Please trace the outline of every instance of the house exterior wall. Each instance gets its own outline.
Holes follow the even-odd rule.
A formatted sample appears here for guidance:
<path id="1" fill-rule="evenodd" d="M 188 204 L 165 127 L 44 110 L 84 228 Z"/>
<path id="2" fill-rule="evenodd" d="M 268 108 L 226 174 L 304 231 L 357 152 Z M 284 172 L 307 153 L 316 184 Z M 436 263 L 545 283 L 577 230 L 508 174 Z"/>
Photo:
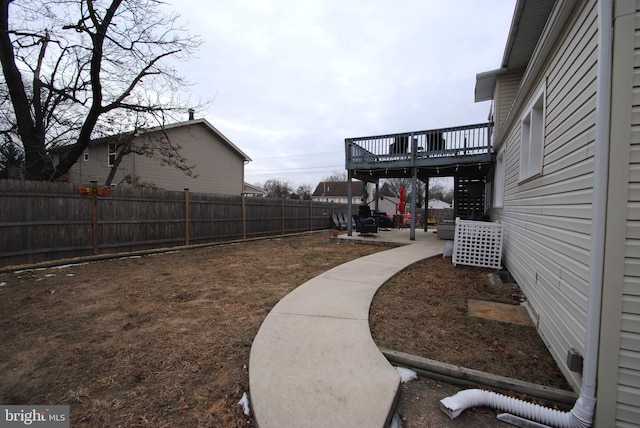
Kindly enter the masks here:
<path id="1" fill-rule="evenodd" d="M 595 426 L 624 426 L 637 425 L 640 420 L 640 193 L 638 185 L 640 181 L 640 117 L 636 107 L 640 105 L 640 40 L 637 36 L 640 32 L 640 1 L 632 2 L 616 2 L 614 10 L 615 23 L 614 30 L 612 99 L 608 194 L 602 312 L 602 328 L 599 357 L 596 420 Z"/>
<path id="2" fill-rule="evenodd" d="M 344 181 L 331 181 L 325 182 L 323 181 L 318 184 L 312 195 L 312 200 L 321 202 L 348 203 L 348 182 Z M 374 188 L 372 185 L 366 186 L 366 183 L 359 181 L 354 181 L 352 184 L 352 205 L 358 205 L 362 204 L 364 196 L 365 202 L 369 201 L 373 198 Z M 366 196 L 364 194 L 366 188 Z"/>
<path id="3" fill-rule="evenodd" d="M 180 155 L 187 159 L 187 165 L 194 166 L 191 177 L 174 167 L 163 164 L 160 160 L 142 155 L 132 154 L 126 156 L 122 159 L 112 183 L 118 186 L 127 175 L 140 178 L 143 183 L 148 183 L 165 190 L 181 191 L 186 188 L 193 192 L 239 195 L 243 192 L 244 178 L 244 158 L 223 141 L 202 122 L 181 126 L 167 128 L 166 132 L 171 141 L 181 146 Z M 111 170 L 108 164 L 108 146 L 107 143 L 89 146 L 89 160 L 87 161 L 81 156 L 68 173 L 68 181 L 85 184 L 94 179 L 103 184 Z"/>
<path id="4" fill-rule="evenodd" d="M 581 379 L 579 375 L 568 370 L 565 362 L 568 349 L 574 348 L 584 355 L 590 248 L 591 210 L 594 165 L 593 158 L 595 115 L 597 34 L 597 12 L 595 0 L 580 2 L 544 61 L 540 72 L 532 76 L 531 91 L 518 93 L 525 99 L 518 111 L 509 111 L 513 118 L 503 123 L 507 126 L 496 130 L 496 147 L 504 148 L 504 193 L 503 206 L 492 208 L 492 218 L 505 224 L 504 248 L 504 263 L 525 293 L 539 332 L 562 371 L 575 389 L 580 389 Z M 544 141 L 542 173 L 524 180 L 520 180 L 521 147 L 525 113 L 539 94 L 544 98 L 543 129 Z M 504 103 L 510 97 L 497 94 L 494 99 Z M 507 85 L 496 85 L 498 91 Z M 505 107 L 496 106 L 496 113 Z"/>
<path id="5" fill-rule="evenodd" d="M 389 215 L 397 214 L 397 203 L 393 201 L 386 199 L 378 200 L 378 211 L 383 212 Z M 375 209 L 375 200 L 369 204 L 372 210 Z"/>
<path id="6" fill-rule="evenodd" d="M 88 148 L 88 157 L 86 161 L 83 153 L 67 174 L 67 181 L 72 183 L 83 184 L 89 184 L 91 180 L 96 180 L 99 185 L 104 183 L 109 173 L 110 169 L 108 165 L 108 144 L 94 145 Z M 120 183 L 127 174 L 133 175 L 135 170 L 133 156 L 129 156 L 122 159 L 113 181 L 114 186 Z"/>
<path id="7" fill-rule="evenodd" d="M 348 203 L 348 198 L 345 196 L 313 196 L 312 199 L 313 201 L 324 202 L 331 202 L 335 203 L 344 204 Z M 361 195 L 356 197 L 352 197 L 352 205 L 360 205 L 362 200 Z"/>
<path id="8" fill-rule="evenodd" d="M 235 151 L 216 136 L 203 124 L 168 129 L 167 133 L 170 139 L 181 146 L 180 153 L 187 161 L 187 165 L 194 165 L 192 178 L 176 168 L 170 166 L 162 165 L 159 160 L 139 155 L 135 155 L 135 163 L 136 175 L 140 176 L 145 182 L 150 182 L 163 189 L 180 191 L 186 188 L 193 192 L 240 195 L 243 191 L 244 161 Z"/>

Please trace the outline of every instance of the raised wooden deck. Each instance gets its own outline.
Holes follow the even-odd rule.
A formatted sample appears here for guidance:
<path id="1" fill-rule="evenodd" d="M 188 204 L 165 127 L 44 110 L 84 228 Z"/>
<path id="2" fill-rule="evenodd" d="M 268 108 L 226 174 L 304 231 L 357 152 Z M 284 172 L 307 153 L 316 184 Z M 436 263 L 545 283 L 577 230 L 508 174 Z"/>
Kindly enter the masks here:
<path id="1" fill-rule="evenodd" d="M 373 180 L 386 177 L 406 177 L 412 174 L 408 169 L 417 167 L 419 176 L 456 175 L 451 171 L 439 172 L 455 168 L 455 172 L 470 165 L 489 165 L 493 158 L 491 143 L 492 123 L 479 124 L 422 131 L 345 139 L 346 169 L 353 172 L 353 177 L 364 178 L 368 175 Z"/>

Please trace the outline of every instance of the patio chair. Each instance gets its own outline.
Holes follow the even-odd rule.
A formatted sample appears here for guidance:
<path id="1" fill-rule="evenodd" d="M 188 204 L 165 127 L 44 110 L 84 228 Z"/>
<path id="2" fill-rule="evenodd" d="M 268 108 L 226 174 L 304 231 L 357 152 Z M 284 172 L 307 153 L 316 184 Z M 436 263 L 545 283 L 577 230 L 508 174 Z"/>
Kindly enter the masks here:
<path id="1" fill-rule="evenodd" d="M 407 153 L 409 144 L 408 135 L 398 136 L 394 137 L 394 141 L 389 147 L 389 155 L 402 155 Z"/>
<path id="2" fill-rule="evenodd" d="M 378 232 L 378 228 L 372 218 L 364 219 L 368 222 L 364 222 L 359 216 L 355 214 L 352 216 L 356 226 L 356 230 L 360 236 L 372 236 Z M 369 224 L 368 220 L 372 221 Z"/>
<path id="3" fill-rule="evenodd" d="M 348 225 L 346 219 L 345 214 L 343 213 L 338 213 L 337 216 L 342 230 L 347 230 Z"/>
<path id="4" fill-rule="evenodd" d="M 335 229 L 342 230 L 346 230 L 346 225 L 345 223 L 343 227 L 343 223 L 341 223 L 339 218 L 337 214 L 336 213 L 332 214 L 332 219 L 334 226 Z"/>
<path id="5" fill-rule="evenodd" d="M 379 227 L 384 230 L 390 230 L 393 226 L 393 221 L 391 218 L 387 217 L 386 213 L 380 212 L 376 213 L 375 214 L 375 218 L 377 219 Z"/>
<path id="6" fill-rule="evenodd" d="M 369 206 L 367 205 L 360 205 L 358 208 L 358 214 L 361 220 L 362 219 L 368 218 L 372 217 L 371 210 Z"/>

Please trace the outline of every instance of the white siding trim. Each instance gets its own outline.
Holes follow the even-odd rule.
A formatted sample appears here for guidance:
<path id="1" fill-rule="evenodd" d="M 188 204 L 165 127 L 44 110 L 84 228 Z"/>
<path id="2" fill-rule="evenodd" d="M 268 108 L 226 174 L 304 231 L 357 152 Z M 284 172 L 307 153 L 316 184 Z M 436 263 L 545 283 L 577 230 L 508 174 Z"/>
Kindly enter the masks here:
<path id="1" fill-rule="evenodd" d="M 545 112 L 546 82 L 537 91 L 532 100 L 521 117 L 520 122 L 521 129 L 520 146 L 520 181 L 524 181 L 542 174 L 543 168 L 544 149 L 545 141 Z"/>

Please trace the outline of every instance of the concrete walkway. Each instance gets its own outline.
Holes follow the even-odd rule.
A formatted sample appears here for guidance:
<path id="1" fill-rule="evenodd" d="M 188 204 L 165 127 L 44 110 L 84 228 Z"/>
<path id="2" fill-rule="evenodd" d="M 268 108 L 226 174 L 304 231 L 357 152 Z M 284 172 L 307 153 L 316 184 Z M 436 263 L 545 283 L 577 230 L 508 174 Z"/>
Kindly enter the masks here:
<path id="1" fill-rule="evenodd" d="M 378 288 L 391 277 L 414 262 L 442 253 L 445 242 L 431 237 L 415 243 L 370 255 L 341 265 L 314 278 L 297 288 L 280 301 L 267 316 L 253 342 L 250 357 L 249 377 L 252 408 L 258 426 L 262 428 L 279 427 L 382 427 L 389 423 L 399 389 L 400 377 L 378 349 L 371 337 L 368 321 L 370 304 Z"/>

